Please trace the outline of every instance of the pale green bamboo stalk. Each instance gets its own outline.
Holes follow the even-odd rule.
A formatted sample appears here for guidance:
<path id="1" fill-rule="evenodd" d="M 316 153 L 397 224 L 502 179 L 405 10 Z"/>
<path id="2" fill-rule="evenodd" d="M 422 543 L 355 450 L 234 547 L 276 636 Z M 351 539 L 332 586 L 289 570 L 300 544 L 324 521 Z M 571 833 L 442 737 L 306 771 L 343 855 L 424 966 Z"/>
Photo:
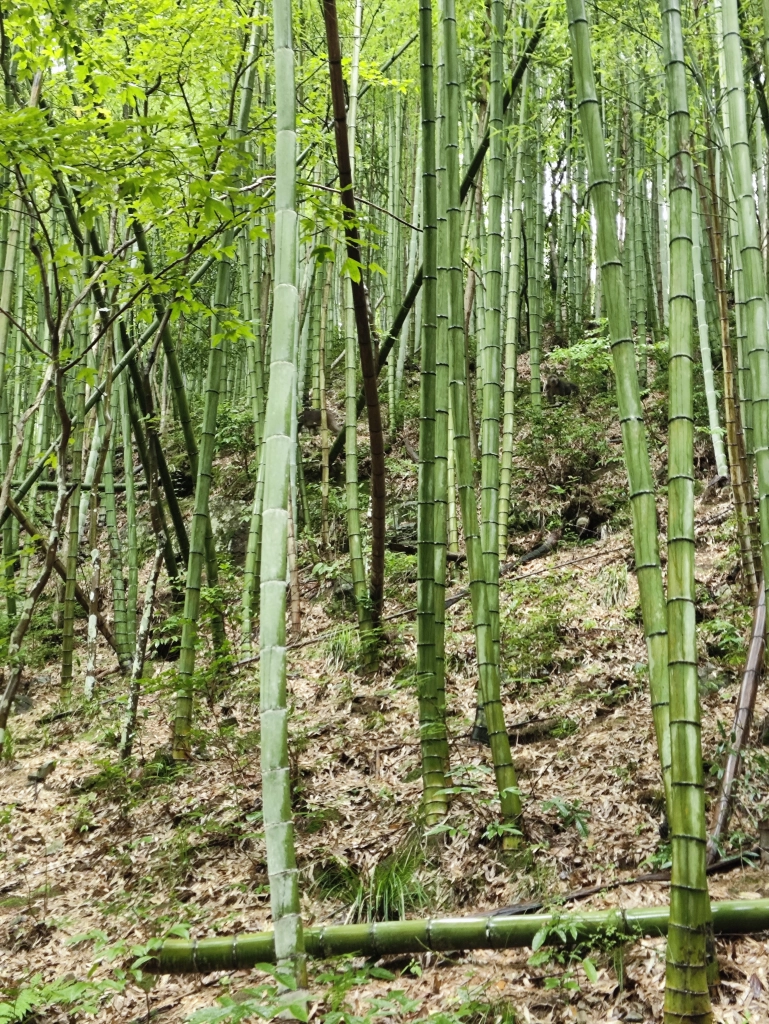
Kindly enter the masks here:
<path id="1" fill-rule="evenodd" d="M 728 476 L 728 468 L 719 418 L 718 405 L 714 379 L 709 334 L 709 325 L 704 294 L 700 220 L 699 215 L 699 205 L 695 190 L 692 190 L 692 238 L 693 278 L 702 370 L 705 387 L 710 431 L 716 465 L 716 471 L 719 476 Z"/>
<path id="2" fill-rule="evenodd" d="M 23 200 L 20 194 L 14 194 L 10 204 L 7 233 L 5 239 L 4 265 L 0 287 L 0 309 L 8 311 L 12 308 L 16 270 L 19 257 L 23 207 Z M 12 325 L 8 316 L 0 313 L 0 392 L 5 391 L 6 368 L 8 341 Z"/>
<path id="3" fill-rule="evenodd" d="M 257 468 L 257 477 L 250 521 L 246 559 L 244 569 L 244 576 L 242 606 L 241 645 L 244 655 L 248 656 L 251 652 L 254 607 L 256 600 L 261 561 L 262 519 L 264 484 L 264 443 L 260 449 L 260 457 Z"/>
<path id="4" fill-rule="evenodd" d="M 304 946 L 291 812 L 291 791 L 288 752 L 288 711 L 286 699 L 286 583 L 288 530 L 289 472 L 296 406 L 285 397 L 295 395 L 298 328 L 295 87 L 291 0 L 273 0 L 274 49 L 276 93 L 275 286 L 270 373 L 265 420 L 265 476 L 263 525 L 263 557 L 261 569 L 260 682 L 261 759 L 267 864 L 277 960 L 285 965 L 301 986 L 305 981 Z"/>
<path id="5" fill-rule="evenodd" d="M 669 252 L 666 210 L 666 177 L 665 172 L 667 147 L 664 129 L 660 126 L 656 147 L 657 157 L 655 170 L 656 174 L 658 203 L 657 210 L 657 216 L 661 281 L 662 311 L 663 322 L 665 327 L 669 327 Z"/>

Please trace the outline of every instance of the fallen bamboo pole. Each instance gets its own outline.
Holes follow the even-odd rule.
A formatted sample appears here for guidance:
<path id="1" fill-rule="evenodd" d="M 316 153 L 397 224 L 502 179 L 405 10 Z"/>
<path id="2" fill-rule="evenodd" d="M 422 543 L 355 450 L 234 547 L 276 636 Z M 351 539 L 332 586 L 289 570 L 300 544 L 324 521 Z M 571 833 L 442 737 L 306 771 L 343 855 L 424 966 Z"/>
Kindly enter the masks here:
<path id="1" fill-rule="evenodd" d="M 323 959 L 346 954 L 372 956 L 475 949 L 499 949 L 530 946 L 537 932 L 558 924 L 560 931 L 576 941 L 600 936 L 611 930 L 614 935 L 627 935 L 629 939 L 667 934 L 669 907 L 663 906 L 563 914 L 556 913 L 508 917 L 490 915 L 349 925 L 332 925 L 308 928 L 303 932 L 307 956 Z M 204 973 L 219 970 L 249 969 L 259 964 L 275 962 L 274 938 L 271 930 L 259 933 L 192 940 L 167 939 L 153 960 L 145 966 L 159 974 Z M 714 934 L 744 934 L 769 930 L 769 899 L 712 903 Z M 550 944 L 559 937 L 553 932 L 547 940 Z"/>

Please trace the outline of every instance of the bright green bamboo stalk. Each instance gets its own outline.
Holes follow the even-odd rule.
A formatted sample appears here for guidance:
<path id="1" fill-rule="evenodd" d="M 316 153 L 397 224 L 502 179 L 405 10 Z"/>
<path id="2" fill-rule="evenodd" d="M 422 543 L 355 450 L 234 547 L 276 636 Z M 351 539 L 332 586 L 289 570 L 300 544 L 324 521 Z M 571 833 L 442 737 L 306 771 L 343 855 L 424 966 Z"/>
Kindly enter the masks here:
<path id="1" fill-rule="evenodd" d="M 645 201 L 645 192 L 643 126 L 643 98 L 637 77 L 632 77 L 630 85 L 630 95 L 632 122 L 632 144 L 633 148 L 632 165 L 632 200 L 633 238 L 634 248 L 631 257 L 634 263 L 636 286 L 636 320 L 637 328 L 636 341 L 639 369 L 639 382 L 642 388 L 646 388 L 648 372 L 647 332 L 646 283 L 646 269 L 643 250 L 643 222 L 642 205 Z"/>
<path id="2" fill-rule="evenodd" d="M 648 452 L 633 345 L 619 251 L 616 214 L 596 93 L 587 19 L 583 0 L 567 0 L 574 71 L 593 206 L 597 223 L 598 256 L 601 268 L 603 294 L 609 325 L 624 451 L 630 489 L 636 571 L 639 587 L 645 635 L 649 654 L 651 700 L 664 783 L 669 807 L 670 746 L 667 617 L 659 555 L 654 484 Z"/>
<path id="3" fill-rule="evenodd" d="M 123 572 L 123 549 L 117 524 L 114 479 L 113 457 L 116 448 L 117 428 L 119 421 L 119 405 L 117 388 L 110 395 L 111 409 L 111 417 L 114 425 L 110 434 L 108 451 L 104 468 L 104 501 L 110 556 L 110 567 L 112 583 L 112 600 L 116 642 L 118 647 L 121 664 L 125 667 L 130 663 L 133 634 L 133 625 L 129 633 L 127 614 L 125 583 Z M 130 465 L 125 475 L 127 479 L 130 474 Z"/>
<path id="4" fill-rule="evenodd" d="M 757 552 L 754 548 L 755 508 L 752 481 L 748 471 L 731 340 L 727 290 L 722 255 L 721 219 L 718 210 L 713 161 L 708 159 L 710 191 L 706 188 L 701 176 L 695 167 L 702 209 L 705 214 L 710 247 L 712 275 L 718 303 L 723 372 L 724 415 L 729 466 L 735 509 L 738 540 L 741 555 L 744 585 L 753 596 L 757 590 L 756 563 Z"/>
<path id="5" fill-rule="evenodd" d="M 454 416 L 457 480 L 467 555 L 481 694 L 503 816 L 509 822 L 517 820 L 521 813 L 521 806 L 500 697 L 499 666 L 496 660 L 491 623 L 488 589 L 485 581 L 483 555 L 478 523 L 468 422 L 467 382 L 465 373 L 464 316 L 461 259 L 461 219 L 458 147 L 458 78 L 455 0 L 444 0 L 443 22 L 446 74 L 446 162 L 449 271 L 449 347 L 452 364 L 451 397 Z"/>
<path id="6" fill-rule="evenodd" d="M 488 203 L 486 232 L 488 236 L 487 264 L 485 272 L 485 335 L 481 443 L 481 537 L 492 632 L 496 649 L 495 661 L 499 662 L 499 501 L 500 475 L 499 452 L 501 355 L 502 213 L 506 142 L 503 133 L 503 46 L 505 27 L 505 14 L 502 0 L 491 0 L 491 45 L 489 95 L 490 101 L 489 114 L 490 143 L 488 173 Z"/>
<path id="7" fill-rule="evenodd" d="M 446 528 L 446 549 L 449 554 L 457 554 L 459 550 L 457 511 L 456 456 L 454 436 L 453 413 L 450 401 L 449 402 L 447 425 L 447 445 L 448 449 L 446 467 L 446 511 L 447 515 Z"/>
<path id="8" fill-rule="evenodd" d="M 227 340 L 218 331 L 219 317 L 215 314 L 212 318 L 211 333 L 205 389 L 203 420 L 198 458 L 198 466 L 187 571 L 180 656 L 178 668 L 178 687 L 174 720 L 173 757 L 178 760 L 186 760 L 190 754 L 193 694 L 192 685 L 196 657 L 197 625 L 199 615 L 203 565 L 206 558 L 206 536 L 209 526 L 208 504 L 213 470 L 214 445 L 221 384 L 223 350 Z M 224 255 L 218 267 L 213 305 L 216 311 L 223 311 L 229 286 L 230 260 Z M 223 245 L 225 249 L 232 244 L 232 232 L 229 228 L 224 234 Z"/>
<path id="9" fill-rule="evenodd" d="M 400 124 L 401 98 L 399 92 L 391 90 L 389 95 L 388 116 L 389 140 L 388 181 L 388 211 L 390 215 L 387 220 L 388 255 L 387 306 L 386 313 L 388 322 L 392 322 L 400 303 L 399 260 L 400 226 L 395 218 L 399 214 L 400 172 Z M 388 360 L 388 426 L 391 437 L 395 437 L 397 428 L 396 360 L 394 352 Z"/>
<path id="10" fill-rule="evenodd" d="M 420 0 L 420 61 L 423 199 L 422 215 L 423 231 L 423 281 L 420 392 L 420 430 L 417 529 L 417 668 L 424 814 L 427 827 L 434 825 L 445 815 L 447 808 L 445 768 L 446 750 L 445 718 L 438 699 L 436 654 L 435 587 L 436 550 L 435 536 L 436 360 L 437 243 L 438 227 L 433 69 L 432 13 L 431 0 Z"/>
<path id="11" fill-rule="evenodd" d="M 216 426 L 222 383 L 224 357 L 228 342 L 224 331 L 220 333 L 219 326 L 229 298 L 231 262 L 226 252 L 235 242 L 234 227 L 227 227 L 222 237 L 223 254 L 217 268 L 211 325 L 202 428 L 198 457 L 192 526 L 190 536 L 181 645 L 178 673 L 178 688 L 174 722 L 173 757 L 179 761 L 189 757 L 193 699 L 192 681 L 195 665 L 197 632 L 203 565 L 205 560 L 209 586 L 215 586 L 218 572 L 215 545 L 210 541 L 211 531 L 208 507 L 212 475 Z M 236 139 L 242 138 L 248 126 L 252 99 L 255 64 L 259 40 L 258 25 L 254 22 L 248 47 L 248 67 L 253 70 L 244 78 L 237 121 L 232 133 Z M 221 652 L 226 642 L 220 613 L 217 608 L 213 618 L 215 647 Z"/>
<path id="12" fill-rule="evenodd" d="M 298 328 L 295 95 L 291 0 L 273 0 L 276 112 L 275 263 L 275 287 L 269 387 L 265 419 L 265 478 L 263 528 L 263 558 L 261 571 L 260 680 L 261 759 L 268 875 L 277 960 L 287 966 L 300 985 L 305 982 L 304 949 L 291 810 L 291 793 L 288 751 L 288 712 L 286 698 L 286 584 L 289 492 L 289 471 L 293 441 L 292 415 L 296 416 L 296 405 L 285 397 L 295 395 Z"/>
<path id="13" fill-rule="evenodd" d="M 517 376 L 517 343 L 519 327 L 522 278 L 521 269 L 522 238 L 523 166 L 527 112 L 527 94 L 528 72 L 522 82 L 515 170 L 515 180 L 512 207 L 510 270 L 507 300 L 507 315 L 505 339 L 505 358 L 503 428 L 500 480 L 499 515 L 499 557 L 503 559 L 507 553 L 514 433 L 515 391 Z M 556 309 L 560 305 L 556 293 Z"/>
<path id="14" fill-rule="evenodd" d="M 666 967 L 665 1020 L 668 1024 L 711 1020 L 706 947 L 710 914 L 706 870 L 706 836 L 695 613 L 693 354 L 692 167 L 690 148 L 690 124 L 679 0 L 660 0 L 668 105 L 669 200 L 670 204 L 670 323 L 668 485 L 668 613 L 671 762 L 671 794 L 670 817 L 672 852 L 671 905 Z"/>
<path id="15" fill-rule="evenodd" d="M 574 152 L 573 119 L 571 88 L 571 75 L 567 80 L 568 93 L 567 98 L 566 127 L 566 159 L 562 200 L 563 238 L 564 248 L 563 265 L 565 273 L 565 295 L 566 329 L 569 345 L 574 344 L 577 339 L 576 310 L 576 261 L 574 257 L 575 239 L 574 222 L 575 204 L 573 195 L 574 185 Z M 527 260 L 528 262 L 529 233 L 534 227 L 533 219 L 530 227 L 527 219 L 526 231 L 527 235 Z"/>
<path id="16" fill-rule="evenodd" d="M 133 449 L 131 441 L 131 423 L 127 396 L 128 381 L 125 376 L 118 380 L 123 452 L 126 516 L 126 554 L 128 573 L 128 582 L 126 596 L 126 610 L 127 630 L 130 636 L 135 635 L 137 624 L 138 579 L 138 550 L 135 482 L 133 468 Z"/>
<path id="17" fill-rule="evenodd" d="M 536 143 L 528 148 L 526 156 L 524 199 L 525 223 L 528 326 L 530 373 L 530 392 L 531 412 L 535 423 L 541 414 L 541 385 L 540 372 L 541 350 L 541 326 L 537 301 L 537 248 L 536 239 L 537 211 L 536 207 L 538 182 L 537 169 L 538 155 Z M 574 341 L 576 320 L 576 262 L 573 258 L 573 233 L 571 212 L 567 212 L 567 247 L 569 294 L 569 313 L 570 335 Z M 569 180 L 567 210 L 571 210 L 571 180 Z"/>
<path id="18" fill-rule="evenodd" d="M 766 304 L 766 289 L 755 204 L 749 141 L 741 44 L 736 0 L 723 0 L 723 43 L 730 128 L 730 137 L 740 249 L 742 257 L 747 346 L 752 380 L 752 404 L 755 460 L 758 480 L 758 501 L 762 562 L 765 587 L 769 586 L 769 349 L 767 342 Z"/>
<path id="19" fill-rule="evenodd" d="M 558 942 L 560 935 L 581 942 L 593 941 L 598 948 L 603 936 L 662 936 L 668 931 L 669 907 L 661 906 L 583 912 L 508 916 L 496 914 L 422 920 L 393 921 L 354 925 L 319 925 L 305 930 L 307 954 L 320 960 L 342 955 L 377 956 L 434 951 L 482 949 L 503 949 L 530 946 L 537 935 L 546 932 L 549 942 Z M 166 939 L 158 955 L 155 972 L 181 974 L 241 970 L 276 961 L 275 937 L 271 931 L 192 940 Z M 769 929 L 769 899 L 716 902 L 711 905 L 715 932 L 724 935 L 757 933 Z"/>
<path id="20" fill-rule="evenodd" d="M 448 285 L 448 240 L 446 168 L 445 65 L 443 57 L 442 33 L 438 32 L 437 51 L 438 52 L 436 113 L 437 143 L 435 154 L 437 196 L 437 270 L 435 356 L 435 385 L 434 550 L 435 554 L 433 580 L 435 627 L 435 678 L 436 700 L 439 709 L 445 709 L 445 602 L 449 505 L 449 453 L 453 446 L 453 440 L 449 428 L 449 406 Z"/>
<path id="21" fill-rule="evenodd" d="M 396 409 L 401 421 L 403 417 L 401 404 L 403 397 L 403 382 L 406 359 L 410 349 L 415 353 L 419 351 L 419 328 L 415 326 L 421 314 L 421 288 L 420 294 L 404 325 L 399 343 L 396 370 Z M 411 209 L 414 224 L 419 226 L 421 219 L 422 169 L 421 138 L 416 145 L 414 176 L 414 184 Z M 417 266 L 420 241 L 420 231 L 411 231 L 406 268 L 406 279 L 411 279 Z"/>

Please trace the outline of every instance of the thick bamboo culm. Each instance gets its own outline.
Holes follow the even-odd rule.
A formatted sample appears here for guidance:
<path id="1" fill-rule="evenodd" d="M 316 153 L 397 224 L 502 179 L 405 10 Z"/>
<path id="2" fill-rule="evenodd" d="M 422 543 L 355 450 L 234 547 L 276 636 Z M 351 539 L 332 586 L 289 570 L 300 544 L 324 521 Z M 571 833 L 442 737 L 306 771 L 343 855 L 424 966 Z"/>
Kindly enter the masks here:
<path id="1" fill-rule="evenodd" d="M 305 952 L 308 956 L 321 959 L 342 955 L 377 956 L 438 951 L 529 947 L 537 933 L 556 924 L 577 941 L 600 937 L 608 932 L 633 938 L 666 935 L 670 908 L 662 906 L 607 910 L 569 914 L 546 914 L 511 916 L 497 914 L 350 925 L 332 925 L 309 928 L 304 931 Z M 275 963 L 273 931 L 194 940 L 169 939 L 165 941 L 154 962 L 147 965 L 160 974 L 207 973 L 216 970 L 249 969 L 260 963 Z M 748 934 L 769 929 L 769 899 L 715 902 L 711 906 L 715 934 Z"/>

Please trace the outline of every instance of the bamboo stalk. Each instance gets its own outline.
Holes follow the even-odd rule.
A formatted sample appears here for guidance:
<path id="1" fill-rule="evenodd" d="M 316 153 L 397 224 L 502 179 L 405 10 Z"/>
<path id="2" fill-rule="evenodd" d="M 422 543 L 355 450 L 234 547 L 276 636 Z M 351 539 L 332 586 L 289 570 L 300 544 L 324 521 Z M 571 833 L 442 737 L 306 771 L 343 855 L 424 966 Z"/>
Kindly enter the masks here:
<path id="1" fill-rule="evenodd" d="M 599 938 L 609 932 L 634 938 L 666 935 L 670 908 L 662 906 L 610 910 L 565 914 L 560 913 L 505 916 L 493 913 L 475 916 L 311 927 L 304 931 L 305 949 L 308 956 L 321 959 L 343 955 L 383 956 L 410 953 L 527 947 L 541 930 L 557 925 L 576 942 Z M 261 963 L 275 963 L 274 932 L 259 933 L 191 940 L 167 939 L 155 960 L 146 966 L 159 974 L 207 973 L 251 968 Z M 769 929 L 769 899 L 715 902 L 711 904 L 714 932 L 721 935 L 751 934 Z M 559 936 L 553 932 L 547 938 L 557 941 Z"/>
<path id="2" fill-rule="evenodd" d="M 668 640 L 671 760 L 671 800 L 669 809 L 672 855 L 670 922 L 666 957 L 665 1024 L 712 1021 L 708 979 L 709 898 L 706 871 L 706 832 L 695 609 L 695 589 L 693 357 L 693 275 L 692 210 L 693 179 L 690 146 L 690 123 L 680 5 L 680 0 L 660 0 L 667 91 L 670 223 L 670 331 L 668 465 Z"/>
<path id="3" fill-rule="evenodd" d="M 609 325 L 624 451 L 630 489 L 635 559 L 649 660 L 652 709 L 668 806 L 670 761 L 668 656 L 667 618 L 659 554 L 656 505 L 626 296 L 619 250 L 616 213 L 596 92 L 587 18 L 582 0 L 568 0 L 569 20 L 575 79 L 593 203 L 597 224 L 598 259 L 601 265 L 602 292 Z"/>
<path id="4" fill-rule="evenodd" d="M 445 769 L 446 732 L 437 687 L 435 600 L 435 529 L 436 413 L 437 211 L 435 128 L 435 102 L 433 80 L 432 6 L 430 0 L 420 0 L 420 58 L 423 201 L 422 220 L 424 229 L 423 258 L 425 285 L 423 293 L 420 388 L 418 507 L 417 516 L 417 675 L 424 811 L 427 827 L 434 825 L 445 815 L 447 808 Z"/>
<path id="5" fill-rule="evenodd" d="M 288 746 L 288 718 L 286 664 L 286 589 L 291 457 L 296 448 L 296 363 L 299 321 L 296 186 L 296 102 L 291 0 L 273 0 L 274 55 L 276 86 L 276 148 L 274 319 L 270 357 L 270 370 L 264 432 L 263 564 L 261 569 L 260 684 L 261 767 L 263 783 L 264 824 L 271 908 L 278 959 L 301 985 L 305 979 L 304 943 L 291 804 L 291 789 Z"/>

